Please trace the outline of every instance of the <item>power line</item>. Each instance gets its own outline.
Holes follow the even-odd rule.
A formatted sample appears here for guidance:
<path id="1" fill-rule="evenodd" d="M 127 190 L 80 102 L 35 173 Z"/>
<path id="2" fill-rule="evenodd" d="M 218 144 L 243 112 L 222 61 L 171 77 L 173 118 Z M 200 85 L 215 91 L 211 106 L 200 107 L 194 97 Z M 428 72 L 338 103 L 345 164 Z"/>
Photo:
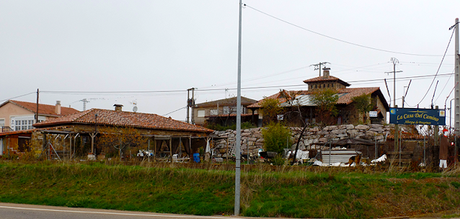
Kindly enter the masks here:
<path id="1" fill-rule="evenodd" d="M 176 110 L 170 112 L 162 115 L 163 116 L 167 116 L 168 115 L 176 112 L 184 109 L 188 107 L 187 106 L 183 106 L 185 107 L 182 107 Z"/>
<path id="2" fill-rule="evenodd" d="M 432 86 L 436 78 L 443 63 L 444 59 L 446 55 L 451 42 L 453 36 L 455 31 L 453 30 L 447 46 L 443 55 L 440 63 L 436 72 L 435 76 L 434 76 L 432 81 L 427 91 L 421 100 L 418 104 L 420 104 L 424 99 L 428 93 Z"/>
<path id="3" fill-rule="evenodd" d="M 9 100 L 18 98 L 32 94 L 35 94 L 37 92 L 31 92 L 29 93 L 28 93 L 21 95 L 9 98 L 2 100 L 0 100 L 0 102 L 3 102 Z"/>
<path id="4" fill-rule="evenodd" d="M 145 94 L 164 93 L 181 93 L 185 91 L 183 90 L 159 90 L 157 91 L 41 91 L 41 93 L 49 93 L 68 94 L 114 94 Z"/>
<path id="5" fill-rule="evenodd" d="M 311 30 L 298 25 L 282 19 L 275 16 L 262 11 L 246 4 L 246 8 L 247 7 L 255 11 L 282 22 L 287 24 L 298 28 L 309 32 L 317 35 L 337 41 L 351 45 L 373 50 L 383 52 L 398 54 L 416 56 L 441 56 L 439 55 L 420 54 L 410 53 L 400 52 L 388 50 L 367 46 L 360 44 L 347 41 L 330 36 Z"/>
<path id="6" fill-rule="evenodd" d="M 186 92 L 186 89 L 182 90 L 168 90 L 146 91 L 39 91 L 42 93 L 65 94 L 72 94 L 76 95 L 85 94 L 143 94 L 148 93 L 152 94 L 159 93 L 175 93 L 182 94 Z M 305 84 L 292 84 L 290 85 L 284 85 L 262 86 L 245 87 L 241 89 L 247 90 L 264 89 L 280 88 L 295 87 L 305 87 Z M 378 79 L 369 79 L 357 80 L 347 81 L 350 83 L 360 83 L 379 82 L 384 80 L 384 78 L 380 78 Z M 197 92 L 211 92 L 223 90 L 236 90 L 236 88 L 209 88 L 207 89 L 196 89 Z M 417 75 L 419 76 L 414 76 L 400 77 L 395 80 L 420 79 L 431 77 L 435 75 Z M 443 74 L 438 74 L 437 77 L 445 76 L 449 76 L 454 73 L 445 73 Z M 27 94 L 19 96 L 17 97 L 33 94 L 36 92 L 32 92 Z M 391 78 L 387 80 L 393 80 Z M 17 98 L 16 96 L 12 98 Z"/>
<path id="7" fill-rule="evenodd" d="M 446 82 L 443 88 L 438 96 L 435 101 L 436 103 L 437 101 L 441 96 L 441 95 L 445 89 L 448 85 L 452 77 L 453 74 L 454 76 L 454 71 L 453 69 L 452 73 L 449 78 Z"/>

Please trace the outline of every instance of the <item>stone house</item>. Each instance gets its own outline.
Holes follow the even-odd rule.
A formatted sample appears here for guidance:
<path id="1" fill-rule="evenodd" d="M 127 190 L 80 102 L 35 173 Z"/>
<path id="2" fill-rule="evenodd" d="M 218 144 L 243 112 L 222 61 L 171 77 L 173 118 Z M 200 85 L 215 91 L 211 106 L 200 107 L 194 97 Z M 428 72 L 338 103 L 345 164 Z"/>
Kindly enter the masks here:
<path id="1" fill-rule="evenodd" d="M 327 89 L 334 90 L 339 97 L 335 105 L 338 111 L 338 115 L 334 119 L 336 124 L 358 124 L 363 117 L 356 108 L 353 98 L 364 94 L 370 96 L 370 101 L 374 108 L 372 114 L 366 113 L 366 117 L 370 117 L 370 123 L 377 124 L 382 124 L 386 122 L 387 114 L 389 110 L 389 106 L 379 87 L 371 87 L 349 88 L 350 84 L 336 77 L 330 75 L 330 68 L 323 68 L 323 76 L 320 76 L 302 81 L 307 84 L 308 90 L 289 91 L 283 90 L 266 98 L 277 99 L 284 110 L 283 119 L 289 122 L 293 126 L 302 126 L 304 122 L 313 124 L 318 122 L 316 108 L 318 107 L 312 102 L 314 92 L 322 91 Z M 254 104 L 247 106 L 254 111 L 262 108 L 263 99 Z M 263 114 L 258 116 L 263 119 Z"/>

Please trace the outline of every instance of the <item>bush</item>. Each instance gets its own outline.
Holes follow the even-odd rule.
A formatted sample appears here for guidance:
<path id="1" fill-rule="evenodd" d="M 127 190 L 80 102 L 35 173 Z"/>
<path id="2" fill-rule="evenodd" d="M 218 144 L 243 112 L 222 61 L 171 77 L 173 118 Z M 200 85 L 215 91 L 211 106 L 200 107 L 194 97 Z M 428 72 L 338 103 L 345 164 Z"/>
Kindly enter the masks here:
<path id="1" fill-rule="evenodd" d="M 291 133 L 289 129 L 283 125 L 279 123 L 271 123 L 271 124 L 267 126 L 268 127 L 262 130 L 262 134 L 264 139 L 264 149 L 267 151 L 277 152 L 278 154 L 282 154 L 284 150 L 284 148 L 288 148 L 292 144 Z"/>
<path id="2" fill-rule="evenodd" d="M 277 154 L 273 159 L 272 161 L 273 165 L 279 166 L 284 165 L 286 160 L 285 160 L 281 154 Z"/>

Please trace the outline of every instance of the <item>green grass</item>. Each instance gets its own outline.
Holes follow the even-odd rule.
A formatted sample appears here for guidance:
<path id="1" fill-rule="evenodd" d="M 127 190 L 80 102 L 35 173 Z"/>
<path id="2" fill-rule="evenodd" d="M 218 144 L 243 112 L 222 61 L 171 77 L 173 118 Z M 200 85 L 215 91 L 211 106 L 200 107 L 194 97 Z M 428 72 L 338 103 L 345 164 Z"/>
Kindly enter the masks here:
<path id="1" fill-rule="evenodd" d="M 203 165 L 187 166 L 164 164 L 151 164 L 143 166 L 109 165 L 101 163 L 26 163 L 0 162 L 0 201 L 4 202 L 77 207 L 203 215 L 229 215 L 233 214 L 234 194 L 234 172 L 223 166 Z M 243 169 L 241 179 L 241 214 L 245 216 L 284 217 L 370 218 L 420 214 L 454 209 L 460 207 L 460 179 L 457 171 L 448 174 L 436 173 L 374 172 L 366 173 L 362 168 L 344 172 L 341 168 L 313 168 L 309 167 L 295 168 L 262 165 Z"/>

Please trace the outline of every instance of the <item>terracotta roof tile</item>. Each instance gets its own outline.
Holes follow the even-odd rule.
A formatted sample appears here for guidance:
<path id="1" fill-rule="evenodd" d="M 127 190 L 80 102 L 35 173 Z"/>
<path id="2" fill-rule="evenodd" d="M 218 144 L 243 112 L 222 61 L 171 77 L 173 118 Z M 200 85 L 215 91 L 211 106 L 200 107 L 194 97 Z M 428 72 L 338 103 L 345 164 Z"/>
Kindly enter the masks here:
<path id="1" fill-rule="evenodd" d="M 96 124 L 96 113 L 97 115 L 97 125 L 122 126 L 131 126 L 129 127 L 159 130 L 185 131 L 198 132 L 213 132 L 213 130 L 199 126 L 175 120 L 174 119 L 161 116 L 154 114 L 138 113 L 119 111 L 99 109 L 91 109 L 89 110 L 65 116 L 48 120 L 34 125 L 36 127 L 46 127 L 73 124 L 82 124 L 89 125 Z"/>
<path id="2" fill-rule="evenodd" d="M 350 84 L 336 77 L 332 76 L 325 77 L 321 76 L 319 77 L 317 77 L 305 80 L 302 82 L 309 84 L 307 83 L 324 82 L 331 82 L 336 81 L 346 86 L 350 86 Z"/>
<path id="3" fill-rule="evenodd" d="M 237 101 L 237 97 L 231 97 L 233 98 L 229 98 L 212 101 L 196 104 L 196 107 L 209 107 L 216 106 L 218 102 L 219 104 L 219 106 L 235 106 Z M 242 105 L 247 105 L 252 104 L 257 102 L 258 101 L 249 98 L 243 97 L 241 97 L 241 101 Z"/>
<path id="4" fill-rule="evenodd" d="M 340 94 L 337 104 L 348 104 L 352 103 L 352 98 L 355 97 L 365 94 L 367 95 L 379 91 L 380 87 L 366 87 L 362 88 L 346 88 L 338 90 L 337 93 Z M 262 105 L 263 100 L 267 98 L 272 99 L 278 99 L 280 103 L 283 103 L 287 101 L 285 98 L 280 97 L 281 95 L 279 91 L 278 93 L 274 94 L 263 99 L 254 104 L 249 105 L 248 108 L 260 108 Z M 305 91 L 301 90 L 299 91 L 289 91 L 287 92 L 295 93 L 299 95 L 310 95 L 314 93 L 311 91 Z"/>
<path id="5" fill-rule="evenodd" d="M 353 98 L 361 95 L 364 94 L 368 95 L 373 93 L 378 90 L 379 90 L 379 87 L 369 87 L 365 88 L 345 88 L 338 91 L 338 93 L 343 94 L 345 94 L 340 96 L 337 102 L 337 104 L 349 104 L 353 102 L 352 99 Z"/>
<path id="6" fill-rule="evenodd" d="M 62 107 L 61 105 L 61 114 L 56 114 L 55 109 L 55 105 L 41 104 L 39 104 L 39 114 L 41 115 L 56 116 L 62 116 L 71 114 L 79 112 L 78 110 L 72 108 L 66 107 Z M 25 109 L 34 113 L 36 112 L 37 105 L 36 103 L 28 102 L 13 100 L 8 100 L 8 101 L 2 104 L 2 106 L 9 102 Z"/>

